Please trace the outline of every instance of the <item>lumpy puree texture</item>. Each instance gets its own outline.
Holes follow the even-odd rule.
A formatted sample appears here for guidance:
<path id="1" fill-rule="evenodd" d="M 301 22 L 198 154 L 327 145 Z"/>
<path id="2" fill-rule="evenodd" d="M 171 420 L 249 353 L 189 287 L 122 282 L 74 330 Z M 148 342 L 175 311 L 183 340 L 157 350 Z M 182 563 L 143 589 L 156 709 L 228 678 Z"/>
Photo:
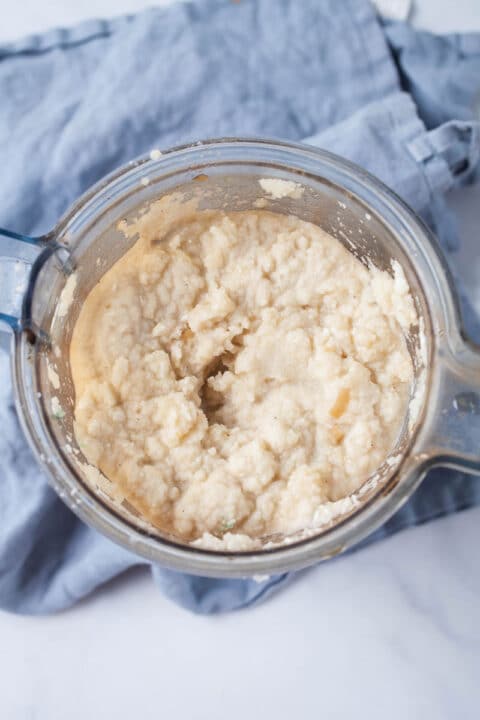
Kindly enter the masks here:
<path id="1" fill-rule="evenodd" d="M 265 210 L 233 213 L 200 213 L 168 233 L 141 232 L 138 241 L 102 278 L 86 298 L 74 331 L 71 347 L 71 366 L 76 392 L 75 433 L 84 455 L 155 525 L 185 541 L 205 547 L 233 550 L 254 548 L 259 538 L 314 527 L 319 508 L 352 494 L 382 463 L 394 447 L 406 411 L 414 371 L 404 336 L 417 317 L 405 278 L 399 266 L 392 275 L 363 265 L 341 243 L 315 225 Z"/>

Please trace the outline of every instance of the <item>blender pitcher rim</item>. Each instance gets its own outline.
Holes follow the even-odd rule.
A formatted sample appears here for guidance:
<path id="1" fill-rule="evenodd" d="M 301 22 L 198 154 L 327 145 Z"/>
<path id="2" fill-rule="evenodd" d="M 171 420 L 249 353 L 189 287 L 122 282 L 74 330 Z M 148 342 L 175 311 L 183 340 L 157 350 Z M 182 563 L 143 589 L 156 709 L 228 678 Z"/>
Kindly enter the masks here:
<path id="1" fill-rule="evenodd" d="M 322 557 L 315 545 L 323 545 L 328 536 L 335 543 L 337 534 L 345 534 L 354 519 L 360 520 L 359 527 L 350 529 L 355 536 L 347 542 L 348 546 L 357 541 L 383 522 L 408 498 L 420 482 L 426 470 L 425 464 L 418 462 L 410 469 L 407 477 L 400 478 L 399 473 L 406 460 L 410 458 L 413 438 L 400 466 L 384 486 L 380 488 L 352 515 L 312 537 L 296 541 L 284 546 L 239 553 L 232 553 L 201 549 L 151 536 L 121 517 L 96 494 L 73 473 L 76 482 L 89 492 L 90 501 L 107 511 L 108 518 L 115 525 L 127 525 L 136 535 L 140 534 L 147 545 L 154 543 L 157 555 L 161 555 L 161 561 L 167 564 L 171 558 L 163 556 L 162 548 L 169 548 L 165 555 L 180 553 L 183 558 L 202 557 L 228 559 L 231 568 L 232 558 L 239 566 L 238 558 L 246 560 L 239 565 L 246 565 L 259 557 L 255 570 L 268 569 L 268 558 L 277 557 L 279 563 L 283 555 L 286 561 L 295 549 L 310 548 L 310 553 L 305 552 L 305 558 L 316 550 L 318 559 Z M 349 173 L 357 185 L 370 185 L 375 194 L 379 194 L 407 213 L 408 219 L 414 222 L 426 238 L 430 249 L 441 264 L 447 284 L 447 306 L 443 308 L 456 316 L 448 318 L 463 336 L 464 331 L 461 325 L 457 295 L 447 266 L 431 231 L 408 205 L 383 183 L 359 166 L 332 153 L 301 143 L 295 143 L 259 138 L 221 138 L 181 145 L 164 151 L 158 159 L 152 159 L 151 155 L 146 154 L 122 166 L 100 180 L 79 197 L 62 216 L 52 232 L 57 238 L 65 231 L 70 223 L 91 202 L 100 198 L 101 194 L 114 186 L 115 182 L 153 163 L 160 165 L 163 158 L 173 154 L 187 156 L 191 152 L 215 148 L 226 148 L 230 145 L 248 145 L 252 147 L 270 147 L 276 149 L 305 153 Z M 14 361 L 15 393 L 19 408 L 24 407 L 25 388 L 17 356 L 25 339 L 19 331 L 14 333 L 15 355 Z M 67 495 L 67 505 L 90 524 L 103 525 L 103 531 L 124 545 L 129 543 L 117 537 L 122 527 L 104 527 L 104 518 L 99 518 L 97 508 L 93 508 L 94 523 L 89 512 L 85 518 L 84 508 L 72 506 L 71 498 Z M 31 431 L 26 423 L 26 434 L 37 456 L 40 452 L 35 431 Z M 175 562 L 173 566 L 182 569 L 190 567 L 188 558 L 182 562 Z M 138 545 L 139 540 L 132 549 L 151 559 L 151 554 L 141 550 Z M 293 559 L 283 565 L 299 567 L 298 559 Z M 52 481 L 56 490 L 60 484 L 55 476 Z M 386 491 L 394 481 L 394 487 L 389 496 Z M 360 196 L 360 201 L 370 208 L 369 202 Z M 207 573 L 208 568 L 200 567 L 197 572 Z M 68 459 L 59 451 L 62 463 Z M 379 215 L 379 211 L 372 206 L 372 211 Z M 387 502 L 391 512 L 384 510 Z M 352 191 L 340 185 L 347 193 Z M 255 162 L 250 158 L 245 162 L 250 163 Z M 378 499 L 384 494 L 383 503 Z M 219 157 L 216 163 L 223 164 Z M 431 340 L 435 342 L 435 331 Z M 318 174 L 321 178 L 321 165 Z M 209 164 L 215 164 L 213 159 Z"/>

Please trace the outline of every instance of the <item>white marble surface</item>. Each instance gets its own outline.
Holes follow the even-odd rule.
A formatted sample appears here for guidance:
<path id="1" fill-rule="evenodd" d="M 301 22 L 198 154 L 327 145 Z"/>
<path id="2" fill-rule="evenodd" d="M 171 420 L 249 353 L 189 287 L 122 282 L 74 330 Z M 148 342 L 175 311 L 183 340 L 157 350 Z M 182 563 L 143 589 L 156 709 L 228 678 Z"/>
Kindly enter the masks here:
<path id="1" fill-rule="evenodd" d="M 404 532 L 354 555 L 341 558 L 304 573 L 292 585 L 260 607 L 228 616 L 208 618 L 191 616 L 161 597 L 144 570 L 127 574 L 68 612 L 46 618 L 26 618 L 0 613 L 0 720 L 72 720 L 176 717 L 182 720 L 237 720 L 259 715 L 279 720 L 308 717 L 429 720 L 474 719 L 480 717 L 480 508 Z M 133 11 L 145 5 L 142 0 L 55 0 L 22 0 L 21 4 L 0 0 L 0 42 L 51 26 L 70 24 L 91 16 L 104 16 Z M 412 22 L 435 31 L 480 29 L 480 6 L 477 0 L 417 0 Z M 480 187 L 451 199 L 460 216 L 464 247 L 460 259 L 470 285 L 478 284 L 480 273 L 478 238 Z"/>

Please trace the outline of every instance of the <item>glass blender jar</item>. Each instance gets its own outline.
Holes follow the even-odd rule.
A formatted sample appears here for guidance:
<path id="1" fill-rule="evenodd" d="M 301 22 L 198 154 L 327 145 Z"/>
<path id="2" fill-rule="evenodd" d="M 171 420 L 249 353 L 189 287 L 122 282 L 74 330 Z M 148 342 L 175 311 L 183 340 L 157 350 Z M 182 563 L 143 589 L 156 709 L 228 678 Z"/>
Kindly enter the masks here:
<path id="1" fill-rule="evenodd" d="M 5 230 L 0 233 L 0 319 L 11 334 L 11 354 L 17 412 L 28 441 L 54 489 L 81 519 L 123 546 L 152 561 L 187 572 L 211 577 L 243 577 L 302 568 L 345 550 L 385 522 L 414 491 L 429 469 L 440 464 L 480 474 L 480 351 L 464 336 L 451 277 L 433 236 L 418 217 L 391 191 L 362 169 L 334 155 L 305 145 L 265 140 L 222 139 L 197 143 L 142 157 L 111 174 L 84 194 L 46 237 L 30 238 Z M 255 551 L 230 553 L 195 548 L 151 525 L 99 472 L 93 473 L 76 443 L 74 429 L 74 391 L 69 362 L 69 341 L 83 301 L 99 279 L 132 245 L 117 228 L 118 221 L 134 219 L 142 208 L 172 193 L 197 201 L 199 209 L 252 210 L 261 194 L 258 180 L 265 177 L 292 180 L 305 188 L 301 197 L 262 198 L 267 209 L 312 222 L 343 242 L 348 232 L 347 248 L 361 260 L 391 272 L 392 259 L 400 263 L 410 286 L 420 322 L 407 341 L 414 361 L 415 377 L 408 413 L 392 455 L 355 495 L 352 508 L 324 526 L 280 538 Z"/>

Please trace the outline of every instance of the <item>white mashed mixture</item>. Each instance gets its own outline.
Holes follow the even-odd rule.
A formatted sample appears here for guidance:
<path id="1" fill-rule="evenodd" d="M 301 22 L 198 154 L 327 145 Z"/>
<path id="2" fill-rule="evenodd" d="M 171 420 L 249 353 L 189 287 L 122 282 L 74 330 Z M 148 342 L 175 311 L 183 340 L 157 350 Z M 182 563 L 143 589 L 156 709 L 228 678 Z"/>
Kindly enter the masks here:
<path id="1" fill-rule="evenodd" d="M 404 274 L 398 266 L 393 275 L 365 267 L 334 238 L 299 218 L 262 211 L 232 213 L 200 213 L 162 238 L 161 227 L 142 232 L 136 244 L 106 273 L 85 300 L 71 343 L 71 364 L 76 393 L 76 438 L 87 460 L 96 467 L 155 525 L 196 546 L 239 551 L 257 546 L 261 537 L 313 527 L 320 508 L 353 493 L 385 460 L 393 448 L 405 415 L 414 371 L 404 335 L 417 318 Z"/>

